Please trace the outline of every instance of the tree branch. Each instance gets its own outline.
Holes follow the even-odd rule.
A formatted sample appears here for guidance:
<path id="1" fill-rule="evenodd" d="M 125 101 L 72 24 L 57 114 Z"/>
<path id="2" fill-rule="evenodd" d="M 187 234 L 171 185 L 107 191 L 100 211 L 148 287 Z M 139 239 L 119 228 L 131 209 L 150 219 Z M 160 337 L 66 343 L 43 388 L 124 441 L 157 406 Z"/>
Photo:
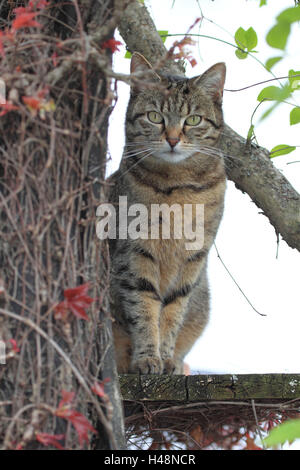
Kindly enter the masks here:
<path id="1" fill-rule="evenodd" d="M 226 124 L 219 146 L 226 156 L 232 157 L 227 167 L 227 177 L 233 181 L 240 190 L 247 193 L 255 203 L 269 219 L 270 223 L 274 226 L 276 233 L 281 235 L 289 246 L 300 251 L 300 196 L 285 177 L 276 168 L 270 160 L 268 151 L 264 148 L 252 145 L 228 126 Z M 145 6 L 136 0 L 127 7 L 124 12 L 118 27 L 120 32 L 130 51 L 136 51 L 142 53 L 150 63 L 157 67 L 162 64 L 162 68 L 166 68 L 173 73 L 183 74 L 182 64 L 171 60 L 151 18 Z"/>

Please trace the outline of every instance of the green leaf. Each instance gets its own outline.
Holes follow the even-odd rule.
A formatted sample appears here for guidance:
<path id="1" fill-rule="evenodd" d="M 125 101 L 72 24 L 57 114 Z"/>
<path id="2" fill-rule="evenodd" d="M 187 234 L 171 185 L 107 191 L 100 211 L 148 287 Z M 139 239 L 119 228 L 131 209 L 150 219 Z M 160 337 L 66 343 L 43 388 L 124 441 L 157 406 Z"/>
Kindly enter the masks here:
<path id="1" fill-rule="evenodd" d="M 159 35 L 160 35 L 163 42 L 163 44 L 166 40 L 168 34 L 168 30 L 158 30 Z"/>
<path id="2" fill-rule="evenodd" d="M 256 47 L 257 43 L 257 35 L 255 31 L 251 26 L 247 31 L 240 27 L 236 32 L 234 37 L 235 39 L 236 44 L 242 49 L 246 49 L 249 51 L 253 50 Z"/>
<path id="3" fill-rule="evenodd" d="M 247 48 L 249 51 L 253 50 L 256 46 L 258 41 L 257 39 L 257 35 L 255 31 L 251 26 L 245 33 L 246 39 L 246 44 Z"/>
<path id="4" fill-rule="evenodd" d="M 234 37 L 237 45 L 243 49 L 244 49 L 247 47 L 246 42 L 247 44 L 246 33 L 246 32 L 241 26 L 236 32 Z"/>
<path id="5" fill-rule="evenodd" d="M 283 423 L 272 429 L 269 434 L 264 440 L 265 445 L 268 447 L 273 447 L 283 443 L 287 441 L 292 441 L 300 437 L 300 419 L 293 419 L 295 420 L 290 420 Z"/>
<path id="6" fill-rule="evenodd" d="M 263 89 L 258 96 L 258 101 L 267 100 L 274 101 L 274 104 L 266 111 L 265 112 L 260 119 L 261 120 L 265 119 L 281 102 L 285 100 L 290 96 L 291 92 L 291 90 L 289 84 L 286 84 L 281 88 L 273 86 L 270 86 Z"/>
<path id="7" fill-rule="evenodd" d="M 265 67 L 266 65 L 267 70 L 270 71 L 273 66 L 283 58 L 281 56 L 277 56 L 275 57 L 269 58 L 266 62 Z"/>
<path id="8" fill-rule="evenodd" d="M 282 89 L 278 87 L 274 86 L 267 86 L 269 87 L 264 88 L 259 94 L 257 98 L 258 101 L 267 100 L 276 100 L 280 99 L 281 93 L 282 93 Z"/>
<path id="9" fill-rule="evenodd" d="M 278 22 L 285 22 L 292 23 L 298 21 L 300 21 L 300 7 L 299 5 L 294 7 L 288 8 L 279 14 L 276 19 L 277 19 Z"/>
<path id="10" fill-rule="evenodd" d="M 263 7 L 261 6 L 267 5 L 267 0 L 261 0 L 260 3 L 259 7 Z"/>
<path id="11" fill-rule="evenodd" d="M 300 122 L 300 107 L 297 107 L 293 108 L 290 114 L 290 125 L 292 125 L 296 124 Z"/>
<path id="12" fill-rule="evenodd" d="M 272 149 L 270 152 L 270 158 L 274 158 L 278 156 L 288 154 L 295 150 L 296 148 L 295 146 L 291 146 L 286 144 L 281 144 L 272 148 Z"/>
<path id="13" fill-rule="evenodd" d="M 295 71 L 292 69 L 290 69 L 288 74 L 289 76 L 289 80 L 290 86 L 292 91 L 299 90 L 300 88 L 300 71 Z"/>
<path id="14" fill-rule="evenodd" d="M 236 55 L 239 59 L 243 59 L 247 58 L 248 52 L 246 52 L 240 49 L 236 49 L 235 53 Z"/>
<path id="15" fill-rule="evenodd" d="M 268 33 L 266 39 L 267 43 L 272 47 L 284 50 L 287 42 L 288 37 L 290 33 L 290 23 L 286 21 L 282 21 L 278 23 L 273 27 L 271 29 Z"/>

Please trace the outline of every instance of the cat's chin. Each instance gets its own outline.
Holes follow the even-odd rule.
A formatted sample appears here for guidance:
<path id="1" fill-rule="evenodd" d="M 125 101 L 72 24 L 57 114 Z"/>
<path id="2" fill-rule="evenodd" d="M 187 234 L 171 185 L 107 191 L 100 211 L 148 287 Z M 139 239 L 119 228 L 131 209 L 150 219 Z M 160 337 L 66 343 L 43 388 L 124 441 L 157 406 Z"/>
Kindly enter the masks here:
<path id="1" fill-rule="evenodd" d="M 176 152 L 166 151 L 168 152 L 163 152 L 155 154 L 152 156 L 157 160 L 173 164 L 179 163 L 185 160 L 191 156 L 193 154 L 183 152 L 175 151 Z"/>

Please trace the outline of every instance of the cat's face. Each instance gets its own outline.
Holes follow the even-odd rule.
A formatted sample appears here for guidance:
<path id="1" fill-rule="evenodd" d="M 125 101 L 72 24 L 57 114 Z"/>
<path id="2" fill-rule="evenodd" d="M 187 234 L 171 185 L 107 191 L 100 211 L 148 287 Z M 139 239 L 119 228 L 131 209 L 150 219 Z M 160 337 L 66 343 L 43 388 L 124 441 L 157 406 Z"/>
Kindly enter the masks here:
<path id="1" fill-rule="evenodd" d="M 158 85 L 149 86 L 138 89 L 133 88 L 127 112 L 126 129 L 127 144 L 123 158 L 153 158 L 172 163 L 177 163 L 184 160 L 197 153 L 204 153 L 214 146 L 219 135 L 223 124 L 222 107 L 222 98 L 225 75 L 225 65 L 221 63 L 212 67 L 201 76 L 190 79 L 179 77 L 158 77 L 153 71 L 153 77 Z M 133 55 L 137 57 L 137 64 L 132 64 L 132 71 L 142 71 L 143 67 L 149 69 L 149 65 L 146 60 L 139 55 Z"/>

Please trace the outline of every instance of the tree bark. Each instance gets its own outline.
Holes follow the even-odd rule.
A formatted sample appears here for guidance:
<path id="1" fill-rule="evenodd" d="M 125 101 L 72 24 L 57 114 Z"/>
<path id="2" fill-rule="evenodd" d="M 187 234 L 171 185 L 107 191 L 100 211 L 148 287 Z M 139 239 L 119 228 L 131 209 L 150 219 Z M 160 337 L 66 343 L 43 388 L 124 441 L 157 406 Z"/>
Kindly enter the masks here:
<path id="1" fill-rule="evenodd" d="M 45 447 L 36 440 L 39 434 L 64 434 L 66 448 L 77 448 L 116 449 L 125 447 L 123 413 L 112 346 L 111 321 L 108 298 L 109 262 L 107 246 L 95 237 L 95 211 L 101 199 L 106 163 L 108 118 L 112 108 L 112 95 L 107 71 L 111 70 L 111 50 L 100 46 L 114 35 L 115 25 L 127 2 L 116 0 L 75 0 L 61 5 L 51 2 L 36 13 L 41 26 L 30 31 L 21 28 L 11 34 L 11 40 L 4 43 L 5 55 L 1 61 L 1 78 L 5 80 L 7 95 L 14 109 L 1 115 L 0 124 L 0 222 L 0 338 L 6 345 L 6 364 L 0 366 L 0 446 L 5 449 Z M 81 413 L 99 433 L 91 446 L 95 433 L 90 427 L 82 437 L 68 421 L 57 414 L 64 391 L 74 394 L 73 399 L 65 405 L 76 420 L 76 413 Z M 64 290 L 77 287 L 88 282 L 91 286 L 88 293 L 94 300 L 84 313 L 81 301 L 57 315 L 57 305 L 66 298 Z M 0 7 L 2 21 L 9 30 L 16 6 L 3 1 Z M 95 382 L 100 382 L 100 397 L 94 392 Z M 99 58 L 98 64 L 89 60 L 92 53 Z M 36 107 L 25 105 L 28 97 Z"/>
<path id="2" fill-rule="evenodd" d="M 281 235 L 289 246 L 300 251 L 300 196 L 285 177 L 278 171 L 269 158 L 269 153 L 266 149 L 251 144 L 226 125 L 220 141 L 220 149 L 224 152 L 224 156 L 228 162 L 227 167 L 227 177 L 233 181 L 240 190 L 247 193 L 255 203 L 269 219 L 270 223 L 274 226 L 276 233 Z M 125 11 L 118 26 L 121 35 L 126 43 L 128 49 L 132 52 L 137 51 L 144 55 L 149 62 L 157 69 L 165 69 L 173 73 L 182 75 L 184 73 L 182 63 L 175 63 L 169 55 L 145 6 L 137 0 L 134 0 Z"/>

